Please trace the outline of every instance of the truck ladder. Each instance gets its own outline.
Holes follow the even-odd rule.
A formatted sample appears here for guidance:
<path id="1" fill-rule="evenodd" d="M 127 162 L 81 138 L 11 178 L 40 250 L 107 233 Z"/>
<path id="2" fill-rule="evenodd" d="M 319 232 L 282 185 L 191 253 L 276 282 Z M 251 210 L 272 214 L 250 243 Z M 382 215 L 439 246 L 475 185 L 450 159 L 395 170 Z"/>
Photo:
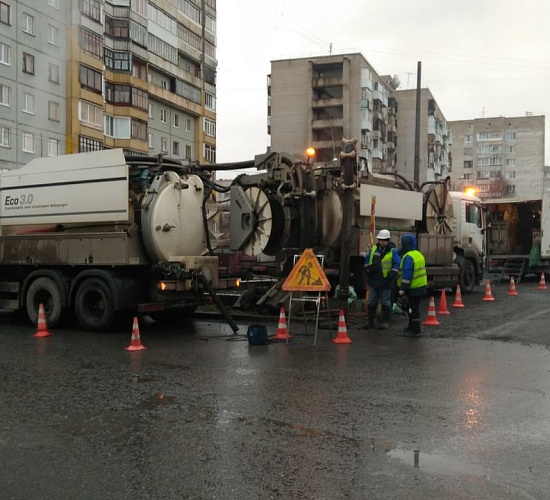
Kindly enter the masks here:
<path id="1" fill-rule="evenodd" d="M 505 280 L 509 280 L 511 276 L 513 276 L 516 284 L 519 284 L 524 274 L 527 262 L 527 259 L 521 257 L 519 258 L 509 258 L 505 259 L 504 264 L 502 268 L 501 273 L 499 280 L 501 282 Z"/>

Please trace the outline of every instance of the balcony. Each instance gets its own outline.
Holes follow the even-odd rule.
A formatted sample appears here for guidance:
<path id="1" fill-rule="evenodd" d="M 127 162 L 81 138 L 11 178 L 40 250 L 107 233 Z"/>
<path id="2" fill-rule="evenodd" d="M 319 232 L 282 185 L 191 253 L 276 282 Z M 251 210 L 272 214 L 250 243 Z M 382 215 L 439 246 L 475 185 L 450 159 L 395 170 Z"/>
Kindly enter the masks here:
<path id="1" fill-rule="evenodd" d="M 343 118 L 335 118 L 333 119 L 312 120 L 312 126 L 311 124 L 312 129 L 322 129 L 329 128 L 327 129 L 334 128 L 343 128 Z"/>
<path id="2" fill-rule="evenodd" d="M 312 100 L 312 108 L 322 108 L 327 107 L 342 106 L 343 102 L 342 98 L 338 98 L 332 97 L 333 98 L 328 98 L 316 99 L 315 96 Z"/>
<path id="3" fill-rule="evenodd" d="M 330 75 L 332 76 L 321 77 L 312 79 L 312 87 L 315 88 L 333 87 L 337 86 L 341 86 L 343 82 L 342 76 Z"/>

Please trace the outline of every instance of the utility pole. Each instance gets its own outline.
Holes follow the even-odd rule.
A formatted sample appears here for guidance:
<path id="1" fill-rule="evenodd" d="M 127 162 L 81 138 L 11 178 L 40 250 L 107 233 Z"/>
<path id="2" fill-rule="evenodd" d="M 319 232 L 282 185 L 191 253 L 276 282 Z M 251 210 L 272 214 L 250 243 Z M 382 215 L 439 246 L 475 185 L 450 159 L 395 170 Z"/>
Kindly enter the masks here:
<path id="1" fill-rule="evenodd" d="M 415 141 L 414 164 L 414 174 L 413 178 L 417 185 L 419 185 L 420 156 L 420 125 L 421 103 L 421 63 L 420 60 L 417 64 L 417 78 L 416 101 L 415 133 Z"/>

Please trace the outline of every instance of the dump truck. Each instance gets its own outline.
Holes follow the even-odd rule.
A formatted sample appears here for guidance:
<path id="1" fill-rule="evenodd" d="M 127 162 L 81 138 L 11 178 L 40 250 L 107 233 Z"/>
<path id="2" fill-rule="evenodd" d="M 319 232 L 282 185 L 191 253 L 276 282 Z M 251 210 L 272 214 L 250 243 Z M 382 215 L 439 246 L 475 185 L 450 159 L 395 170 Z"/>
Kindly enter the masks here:
<path id="1" fill-rule="evenodd" d="M 257 171 L 237 176 L 230 189 L 230 245 L 232 250 L 255 256 L 264 263 L 271 262 L 273 270 L 283 276 L 287 275 L 297 254 L 301 254 L 305 248 L 312 248 L 327 269 L 327 276 L 337 284 L 342 275 L 341 262 L 349 260 L 350 285 L 360 294 L 366 287 L 363 270 L 364 255 L 370 243 L 374 227 L 390 229 L 394 241 L 399 247 L 399 238 L 405 231 L 417 234 L 419 248 L 426 256 L 429 285 L 434 288 L 455 287 L 459 284 L 464 292 L 472 291 L 483 278 L 483 263 L 485 248 L 485 215 L 480 200 L 475 196 L 449 190 L 449 179 L 417 186 L 395 174 L 370 174 L 357 176 L 353 172 L 344 174 L 341 165 L 337 162 L 321 165 L 314 164 L 302 158 L 272 151 L 257 156 L 248 164 L 241 162 L 235 166 L 240 169 L 248 167 Z M 223 164 L 218 167 L 224 170 L 232 169 L 231 164 Z"/>
<path id="2" fill-rule="evenodd" d="M 211 299 L 219 306 L 234 330 L 238 329 L 215 293 L 218 277 L 218 260 L 207 251 L 207 227 L 204 199 L 209 190 L 207 177 L 193 173 L 179 161 L 158 157 L 124 155 L 122 148 L 54 157 L 36 158 L 19 169 L 0 171 L 0 310 L 25 311 L 35 325 L 42 305 L 48 326 L 52 327 L 76 319 L 85 330 L 106 331 L 115 326 L 118 318 L 138 314 L 149 314 L 159 320 L 184 314 Z"/>

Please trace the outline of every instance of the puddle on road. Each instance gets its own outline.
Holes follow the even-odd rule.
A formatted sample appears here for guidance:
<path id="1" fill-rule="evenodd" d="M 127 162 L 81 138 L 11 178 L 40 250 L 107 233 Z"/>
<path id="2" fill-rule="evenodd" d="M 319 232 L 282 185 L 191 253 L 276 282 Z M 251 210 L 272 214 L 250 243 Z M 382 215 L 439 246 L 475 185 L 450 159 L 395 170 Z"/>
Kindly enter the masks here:
<path id="1" fill-rule="evenodd" d="M 465 463 L 455 459 L 443 455 L 426 453 L 419 450 L 411 450 L 395 449 L 388 451 L 388 455 L 392 458 L 394 458 L 406 463 L 417 469 L 436 474 L 453 475 L 467 475 L 481 477 L 486 476 L 480 469 L 472 464 Z"/>

